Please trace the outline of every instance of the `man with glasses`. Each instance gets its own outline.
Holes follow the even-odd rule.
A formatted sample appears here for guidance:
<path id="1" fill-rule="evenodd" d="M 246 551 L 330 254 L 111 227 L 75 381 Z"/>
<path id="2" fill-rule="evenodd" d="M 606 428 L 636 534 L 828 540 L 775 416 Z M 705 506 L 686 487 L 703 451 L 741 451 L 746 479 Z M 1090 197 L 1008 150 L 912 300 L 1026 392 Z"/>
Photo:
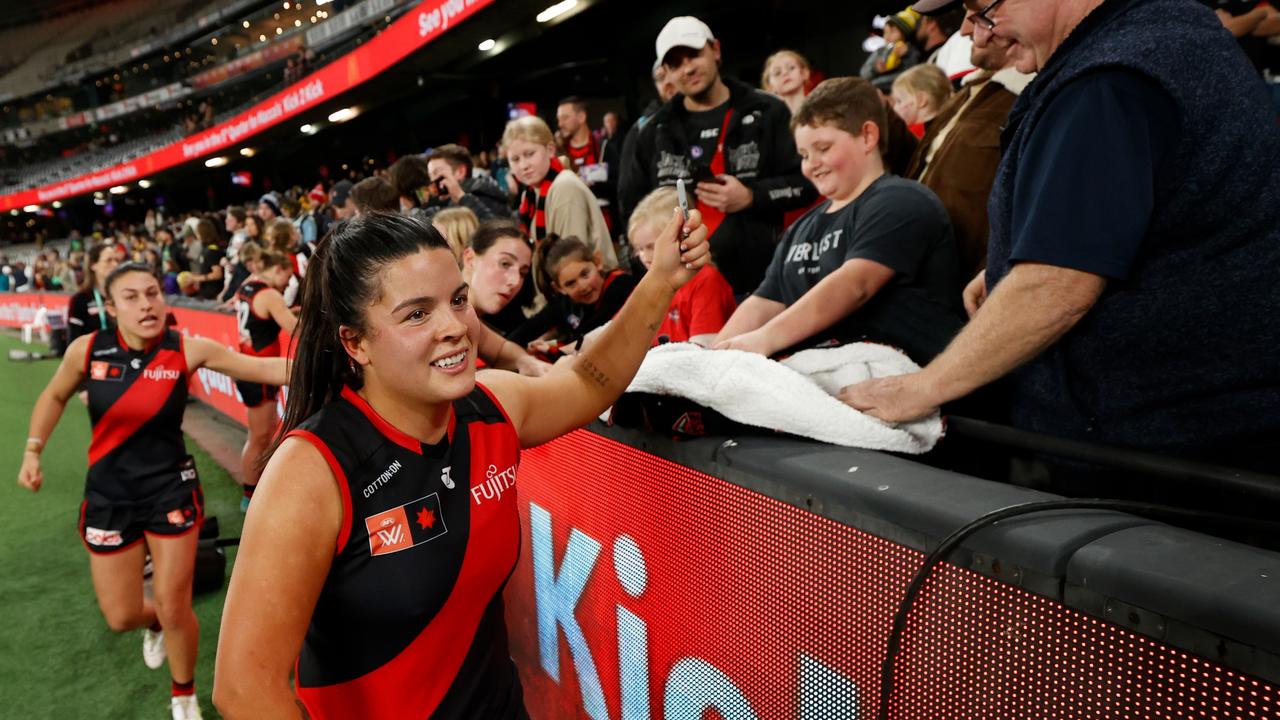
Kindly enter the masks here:
<path id="1" fill-rule="evenodd" d="M 976 46 L 1001 45 L 1021 72 L 1039 72 L 1014 105 L 1002 135 L 1003 155 L 989 201 L 990 227 L 987 265 L 964 292 L 971 322 L 941 355 L 919 373 L 849 386 L 842 391 L 844 401 L 888 421 L 912 420 L 1008 375 L 1011 419 L 1018 426 L 1051 434 L 1247 466 L 1266 467 L 1268 438 L 1280 437 L 1280 364 L 1275 358 L 1280 321 L 1280 134 L 1263 85 L 1211 10 L 1184 0 L 965 0 Z M 955 4 L 946 0 L 922 0 L 915 8 L 932 13 Z"/>

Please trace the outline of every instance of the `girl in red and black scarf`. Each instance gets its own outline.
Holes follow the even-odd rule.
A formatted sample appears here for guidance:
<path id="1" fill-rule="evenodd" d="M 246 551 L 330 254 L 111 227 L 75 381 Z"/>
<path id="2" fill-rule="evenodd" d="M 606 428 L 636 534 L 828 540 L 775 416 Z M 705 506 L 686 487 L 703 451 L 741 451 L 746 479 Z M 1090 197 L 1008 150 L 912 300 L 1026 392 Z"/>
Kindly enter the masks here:
<path id="1" fill-rule="evenodd" d="M 617 267 L 617 256 L 602 214 L 590 189 L 574 172 L 565 168 L 557 158 L 553 135 L 549 127 L 541 118 L 530 116 L 511 121 L 504 132 L 503 141 L 512 173 L 519 184 L 519 215 L 535 247 L 539 247 L 548 235 L 579 237 L 601 255 L 604 269 L 611 270 Z"/>

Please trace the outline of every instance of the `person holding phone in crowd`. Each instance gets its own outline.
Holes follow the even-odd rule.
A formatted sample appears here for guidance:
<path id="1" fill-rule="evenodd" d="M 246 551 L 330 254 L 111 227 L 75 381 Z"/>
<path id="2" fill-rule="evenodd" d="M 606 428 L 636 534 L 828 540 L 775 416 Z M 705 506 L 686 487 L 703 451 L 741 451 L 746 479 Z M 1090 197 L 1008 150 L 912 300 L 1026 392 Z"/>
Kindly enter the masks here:
<path id="1" fill-rule="evenodd" d="M 624 159 L 620 177 L 619 197 L 624 223 L 643 197 L 657 187 L 674 185 L 677 179 L 696 182 L 696 202 L 710 231 L 714 262 L 739 296 L 752 292 L 761 282 L 783 225 L 784 212 L 807 207 L 817 198 L 813 186 L 801 175 L 799 159 L 788 125 L 791 113 L 781 99 L 721 74 L 721 46 L 705 23 L 693 17 L 673 17 L 657 36 L 656 54 L 679 93 L 663 106 L 637 132 L 636 142 Z"/>

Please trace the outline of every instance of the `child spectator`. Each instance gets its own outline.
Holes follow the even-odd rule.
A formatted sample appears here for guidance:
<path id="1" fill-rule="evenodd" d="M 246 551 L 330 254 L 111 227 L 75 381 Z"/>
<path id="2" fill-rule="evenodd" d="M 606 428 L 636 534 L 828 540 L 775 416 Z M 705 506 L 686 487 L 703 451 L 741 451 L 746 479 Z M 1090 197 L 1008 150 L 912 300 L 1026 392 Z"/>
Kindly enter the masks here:
<path id="1" fill-rule="evenodd" d="M 480 225 L 471 238 L 469 246 L 463 251 L 462 279 L 469 284 L 471 302 L 478 316 L 503 336 L 507 336 L 526 321 L 519 300 L 524 293 L 532 264 L 532 247 L 518 224 L 510 221 L 489 221 Z"/>
<path id="2" fill-rule="evenodd" d="M 444 236 L 460 265 L 462 260 L 463 250 L 469 246 L 471 238 L 479 226 L 479 222 L 475 213 L 467 207 L 454 207 L 440 210 L 432 216 L 431 223 Z"/>
<path id="3" fill-rule="evenodd" d="M 728 282 L 714 265 L 708 264 L 676 293 L 654 341 L 655 345 L 668 342 L 690 342 L 708 347 L 733 313 L 736 305 L 732 289 Z M 676 189 L 664 186 L 647 195 L 636 207 L 630 216 L 627 235 L 633 251 L 647 271 L 650 266 L 655 243 L 678 203 Z"/>
<path id="4" fill-rule="evenodd" d="M 301 237 L 298 229 L 288 220 L 284 218 L 278 218 L 267 225 L 265 249 L 274 252 L 282 254 L 290 259 L 294 274 L 283 294 L 287 305 L 292 308 L 297 300 L 300 284 L 300 279 L 305 276 L 306 266 L 306 258 L 298 252 Z"/>
<path id="5" fill-rule="evenodd" d="M 793 115 L 797 111 L 809 89 L 808 85 L 811 77 L 811 68 L 807 60 L 797 52 L 785 49 L 774 53 L 766 59 L 761 79 L 761 88 L 775 95 L 784 101 Z"/>
<path id="6" fill-rule="evenodd" d="M 349 199 L 352 206 L 350 210 L 352 218 L 372 212 L 398 212 L 400 208 L 399 196 L 395 188 L 387 179 L 377 176 L 366 178 L 351 186 L 345 197 Z"/>
<path id="7" fill-rule="evenodd" d="M 937 116 L 952 94 L 951 83 L 941 69 L 931 64 L 922 64 L 908 69 L 893 81 L 891 98 L 894 111 L 901 117 L 916 138 L 923 138 L 927 123 Z"/>
<path id="8" fill-rule="evenodd" d="M 176 258 L 172 256 L 163 260 L 162 291 L 165 295 L 179 295 L 183 294 L 182 289 L 179 284 L 178 279 L 179 275 L 182 271 Z"/>
<path id="9" fill-rule="evenodd" d="M 883 37 L 885 44 L 870 55 L 861 68 L 860 75 L 871 82 L 877 87 L 887 91 L 896 77 L 905 70 L 920 63 L 920 51 L 908 40 L 914 37 L 921 16 L 910 7 L 888 18 L 883 29 Z"/>
<path id="10" fill-rule="evenodd" d="M 551 236 L 538 250 L 535 262 L 540 277 L 549 278 L 541 291 L 548 299 L 547 305 L 513 332 L 509 339 L 518 344 L 528 346 L 531 351 L 554 356 L 565 346 L 579 340 L 588 333 L 606 323 L 620 310 L 636 284 L 634 277 L 619 269 L 607 270 L 600 251 L 578 238 Z"/>
<path id="11" fill-rule="evenodd" d="M 805 173 L 826 199 L 785 232 L 760 288 L 738 308 L 719 335 L 714 347 L 746 350 L 769 356 L 784 350 L 868 340 L 897 346 L 922 365 L 939 353 L 962 325 L 959 264 L 950 222 L 938 198 L 924 186 L 886 173 L 882 158 L 886 112 L 878 90 L 859 77 L 825 80 L 807 98 L 791 122 Z"/>
<path id="12" fill-rule="evenodd" d="M 520 218 L 534 244 L 538 246 L 550 235 L 579 238 L 600 255 L 603 271 L 609 271 L 617 267 L 618 263 L 608 228 L 594 196 L 573 170 L 566 170 L 557 158 L 554 138 L 548 125 L 540 117 L 528 116 L 508 122 L 502 138 L 512 172 L 519 184 Z M 538 281 L 539 289 L 548 284 L 541 277 Z"/>

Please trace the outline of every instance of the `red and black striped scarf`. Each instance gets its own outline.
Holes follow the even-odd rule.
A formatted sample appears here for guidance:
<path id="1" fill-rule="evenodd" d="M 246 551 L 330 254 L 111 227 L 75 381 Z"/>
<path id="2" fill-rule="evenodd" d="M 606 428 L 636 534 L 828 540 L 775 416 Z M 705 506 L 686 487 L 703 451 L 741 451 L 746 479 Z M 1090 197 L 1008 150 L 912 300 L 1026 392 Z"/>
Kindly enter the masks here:
<path id="1" fill-rule="evenodd" d="M 521 221 L 530 237 L 539 240 L 546 236 L 546 225 L 545 206 L 547 193 L 557 175 L 564 170 L 563 166 L 556 157 L 550 159 L 550 167 L 544 179 L 536 186 L 523 186 L 519 211 Z"/>

